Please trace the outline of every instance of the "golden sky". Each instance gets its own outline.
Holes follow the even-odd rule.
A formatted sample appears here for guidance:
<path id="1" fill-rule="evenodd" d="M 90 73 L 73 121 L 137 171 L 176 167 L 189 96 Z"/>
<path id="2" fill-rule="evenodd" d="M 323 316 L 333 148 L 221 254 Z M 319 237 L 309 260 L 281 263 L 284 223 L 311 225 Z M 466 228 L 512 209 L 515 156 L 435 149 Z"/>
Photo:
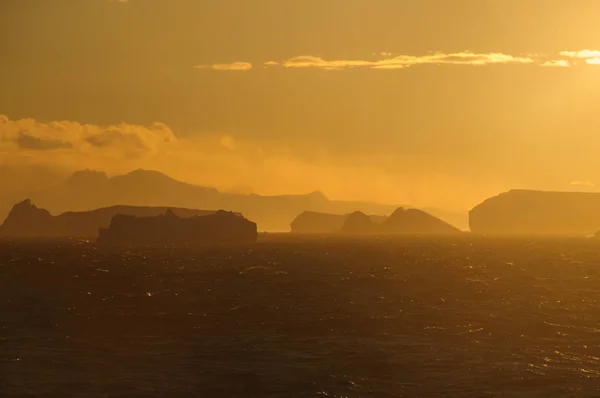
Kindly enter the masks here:
<path id="1" fill-rule="evenodd" d="M 600 0 L 373 0 L 1 0 L 0 11 L 0 163 L 5 170 L 37 165 L 65 170 L 92 168 L 118 173 L 141 167 L 160 170 L 184 181 L 269 194 L 320 191 L 334 199 L 364 199 L 382 202 L 465 209 L 496 193 L 513 188 L 560 190 L 595 190 L 600 169 L 600 26 Z"/>

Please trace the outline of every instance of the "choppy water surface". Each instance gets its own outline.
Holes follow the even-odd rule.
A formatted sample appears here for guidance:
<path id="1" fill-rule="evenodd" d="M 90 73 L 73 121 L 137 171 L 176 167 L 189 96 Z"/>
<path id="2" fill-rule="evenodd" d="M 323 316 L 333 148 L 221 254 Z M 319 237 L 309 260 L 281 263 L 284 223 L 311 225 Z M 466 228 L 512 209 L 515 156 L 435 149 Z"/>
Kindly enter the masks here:
<path id="1" fill-rule="evenodd" d="M 600 394 L 600 243 L 582 239 L 550 240 L 456 238 L 452 239 L 325 240 L 282 237 L 269 239 L 253 245 L 204 248 L 142 248 L 108 249 L 77 243 L 0 243 L 0 396 L 161 397 L 425 397 L 447 396 L 584 397 Z"/>

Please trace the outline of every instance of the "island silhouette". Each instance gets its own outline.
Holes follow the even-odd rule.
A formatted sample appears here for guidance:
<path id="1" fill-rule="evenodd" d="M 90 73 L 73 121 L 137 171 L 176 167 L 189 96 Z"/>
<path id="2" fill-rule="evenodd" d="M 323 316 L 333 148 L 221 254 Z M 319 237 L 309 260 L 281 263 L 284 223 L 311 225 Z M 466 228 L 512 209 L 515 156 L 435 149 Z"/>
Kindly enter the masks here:
<path id="1" fill-rule="evenodd" d="M 139 244 L 188 243 L 193 244 L 243 242 L 254 242 L 258 236 L 256 224 L 233 212 L 221 211 L 208 215 L 189 217 L 178 217 L 170 208 L 165 214 L 152 217 L 140 217 L 118 214 L 112 220 L 108 228 L 99 230 L 98 244 Z"/>
<path id="2" fill-rule="evenodd" d="M 452 234 L 462 232 L 459 229 L 421 210 L 398 208 L 389 217 L 368 215 L 362 212 L 358 211 L 343 215 L 308 212 L 303 212 L 294 219 L 291 224 L 291 232 L 302 234 L 328 234 L 337 233 L 357 235 L 381 234 Z"/>
<path id="3" fill-rule="evenodd" d="M 351 214 L 336 214 L 322 213 L 310 211 L 304 211 L 293 220 L 290 225 L 290 229 L 292 233 L 317 234 L 323 234 L 340 232 L 344 225 L 345 221 Z M 371 215 L 369 216 L 375 223 L 382 223 L 386 218 L 385 216 Z"/>
<path id="4" fill-rule="evenodd" d="M 124 176 L 109 178 L 104 173 L 87 171 L 74 174 L 65 186 L 37 195 L 55 208 L 69 209 L 58 214 L 44 206 L 37 207 L 30 198 L 15 204 L 0 227 L 0 237 L 49 238 L 70 238 L 97 239 L 99 229 L 109 227 L 112 219 L 117 215 L 140 217 L 155 217 L 166 214 L 169 209 L 178 219 L 211 215 L 220 210 L 246 216 L 262 231 L 276 231 L 309 234 L 442 234 L 459 232 L 460 228 L 424 210 L 400 207 L 390 210 L 390 206 L 359 202 L 331 201 L 320 193 L 272 197 L 255 195 L 225 194 L 214 189 L 181 183 L 157 172 L 137 171 Z M 516 235 L 564 235 L 591 236 L 600 230 L 600 193 L 550 192 L 526 190 L 511 190 L 486 200 L 469 211 L 470 232 L 481 234 Z M 309 210 L 312 208 L 346 209 L 352 206 L 358 206 L 347 212 Z M 379 214 L 362 211 L 360 206 L 383 211 Z M 101 203 L 114 202 L 123 204 L 86 208 Z M 177 203 L 187 204 L 200 203 L 206 207 L 176 206 Z M 280 224 L 289 217 L 292 221 L 285 227 Z M 142 204 L 149 202 L 163 204 L 152 206 Z M 78 191 L 82 193 L 81 202 L 77 196 Z M 298 209 L 294 215 L 288 216 Z"/>
<path id="5" fill-rule="evenodd" d="M 211 215 L 216 211 L 196 210 L 192 209 L 159 207 L 114 206 L 82 212 L 68 212 L 53 216 L 48 210 L 37 207 L 28 199 L 14 205 L 8 216 L 0 226 L 0 237 L 17 238 L 75 238 L 93 240 L 97 238 L 99 229 L 109 227 L 113 218 L 117 215 L 140 217 L 152 217 L 163 215 L 168 211 L 178 217 L 187 218 Z"/>
<path id="6" fill-rule="evenodd" d="M 486 234 L 551 235 L 594 235 L 600 228 L 600 193 L 534 191 L 530 190 L 512 190 L 486 200 L 472 209 L 469 214 L 470 228 L 472 232 Z"/>

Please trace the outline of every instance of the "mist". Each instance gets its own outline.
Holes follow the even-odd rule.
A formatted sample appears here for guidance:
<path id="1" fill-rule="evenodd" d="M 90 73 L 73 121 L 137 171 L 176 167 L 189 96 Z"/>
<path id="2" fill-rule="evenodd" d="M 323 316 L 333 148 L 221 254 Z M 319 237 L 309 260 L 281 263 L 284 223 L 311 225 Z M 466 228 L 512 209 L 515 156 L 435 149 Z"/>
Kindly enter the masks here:
<path id="1" fill-rule="evenodd" d="M 360 200 L 391 204 L 405 204 L 424 207 L 434 206 L 452 210 L 465 210 L 487 195 L 502 191 L 506 186 L 500 183 L 473 186 L 469 181 L 432 170 L 413 171 L 411 165 L 427 161 L 418 157 L 398 159 L 388 156 L 331 154 L 320 148 L 292 148 L 276 142 L 238 139 L 228 134 L 206 133 L 179 138 L 166 124 L 157 123 L 147 126 L 124 124 L 108 126 L 99 126 L 69 121 L 39 122 L 33 119 L 13 120 L 0 116 L 0 165 L 6 184 L 5 195 L 22 195 L 29 190 L 38 190 L 62 179 L 76 171 L 88 169 L 102 171 L 110 175 L 122 174 L 138 169 L 158 170 L 180 181 L 212 187 L 229 192 L 244 187 L 245 192 L 267 195 L 298 194 L 321 191 L 329 198 L 339 200 Z M 398 170 L 398 162 L 407 164 L 407 171 Z"/>

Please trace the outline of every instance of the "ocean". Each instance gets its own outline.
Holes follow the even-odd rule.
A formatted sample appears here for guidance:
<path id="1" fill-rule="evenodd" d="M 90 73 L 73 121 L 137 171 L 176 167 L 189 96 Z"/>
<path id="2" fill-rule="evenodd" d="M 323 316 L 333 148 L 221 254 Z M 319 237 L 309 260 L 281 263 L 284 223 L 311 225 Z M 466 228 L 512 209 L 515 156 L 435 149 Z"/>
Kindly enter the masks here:
<path id="1" fill-rule="evenodd" d="M 278 236 L 263 237 L 256 244 L 201 247 L 99 247 L 87 242 L 0 242 L 0 397 L 479 397 L 600 397 L 600 243 L 590 239 L 447 237 L 346 238 Z"/>

